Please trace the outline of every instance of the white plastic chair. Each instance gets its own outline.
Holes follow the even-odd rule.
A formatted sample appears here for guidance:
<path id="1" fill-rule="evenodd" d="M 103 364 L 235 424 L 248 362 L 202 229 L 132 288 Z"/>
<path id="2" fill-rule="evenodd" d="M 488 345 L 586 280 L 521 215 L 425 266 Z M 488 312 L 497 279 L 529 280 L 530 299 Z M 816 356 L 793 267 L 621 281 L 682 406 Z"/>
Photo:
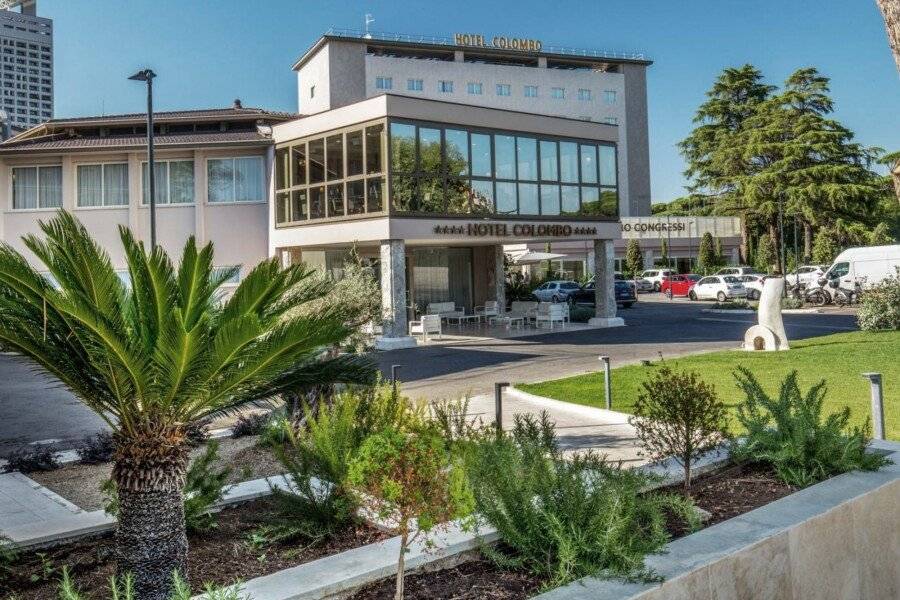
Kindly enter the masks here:
<path id="1" fill-rule="evenodd" d="M 486 301 L 484 306 L 475 306 L 475 314 L 482 316 L 486 320 L 494 316 L 500 316 L 499 303 L 495 300 L 491 301 Z"/>
<path id="2" fill-rule="evenodd" d="M 535 317 L 535 326 L 539 328 L 544 321 L 549 324 L 551 330 L 553 329 L 553 325 L 556 321 L 565 326 L 565 309 L 569 308 L 566 305 L 558 303 L 540 303 Z"/>
<path id="3" fill-rule="evenodd" d="M 431 315 L 427 314 L 422 316 L 419 320 L 409 321 L 409 329 L 410 335 L 422 335 L 423 342 L 427 343 L 430 334 L 437 334 L 437 339 L 442 339 L 441 315 L 437 314 Z"/>

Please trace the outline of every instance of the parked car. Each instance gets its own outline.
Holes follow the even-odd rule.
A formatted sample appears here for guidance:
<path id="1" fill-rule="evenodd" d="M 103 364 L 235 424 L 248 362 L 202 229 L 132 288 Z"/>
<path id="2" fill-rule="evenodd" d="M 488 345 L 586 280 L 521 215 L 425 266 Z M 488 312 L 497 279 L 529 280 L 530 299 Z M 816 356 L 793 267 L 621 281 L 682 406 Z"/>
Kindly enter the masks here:
<path id="1" fill-rule="evenodd" d="M 759 275 L 766 275 L 753 267 L 747 266 L 735 266 L 733 267 L 726 267 L 718 270 L 714 275 L 719 276 L 729 275 L 740 276 L 752 274 Z"/>
<path id="2" fill-rule="evenodd" d="M 747 290 L 747 298 L 752 300 L 760 298 L 764 282 L 767 277 L 766 275 L 748 274 L 737 277 L 744 285 Z"/>
<path id="3" fill-rule="evenodd" d="M 747 296 L 747 291 L 743 284 L 737 277 L 728 275 L 722 276 L 714 276 L 702 277 L 693 287 L 689 293 L 690 300 L 711 299 L 715 299 L 720 302 L 735 298 L 743 298 Z"/>
<path id="4" fill-rule="evenodd" d="M 824 274 L 829 265 L 801 265 L 795 270 L 785 275 L 786 283 L 791 286 L 797 285 L 799 283 L 801 287 L 806 287 L 815 286 L 817 282 Z"/>
<path id="5" fill-rule="evenodd" d="M 700 278 L 699 276 L 692 274 L 680 275 L 676 274 L 665 278 L 661 284 L 660 292 L 668 294 L 671 289 L 671 295 L 675 297 L 687 297 L 690 291 Z"/>
<path id="6" fill-rule="evenodd" d="M 573 281 L 550 281 L 541 285 L 533 291 L 533 295 L 538 301 L 549 302 L 565 302 L 569 294 L 576 290 L 580 289 L 579 284 Z"/>
<path id="7" fill-rule="evenodd" d="M 595 287 L 594 281 L 590 281 L 568 295 L 568 300 L 571 306 L 581 306 L 593 308 L 596 304 Z M 637 295 L 631 283 L 625 280 L 619 279 L 614 279 L 616 304 L 629 309 L 637 300 Z"/>
<path id="8" fill-rule="evenodd" d="M 652 291 L 656 292 L 660 291 L 663 279 L 676 273 L 674 271 L 666 269 L 656 269 L 652 270 L 646 270 L 639 276 L 652 284 Z"/>
<path id="9" fill-rule="evenodd" d="M 641 278 L 627 279 L 621 272 L 615 272 L 614 279 L 617 280 L 626 281 L 632 285 L 636 293 L 649 292 L 653 290 L 653 284 L 645 279 Z"/>

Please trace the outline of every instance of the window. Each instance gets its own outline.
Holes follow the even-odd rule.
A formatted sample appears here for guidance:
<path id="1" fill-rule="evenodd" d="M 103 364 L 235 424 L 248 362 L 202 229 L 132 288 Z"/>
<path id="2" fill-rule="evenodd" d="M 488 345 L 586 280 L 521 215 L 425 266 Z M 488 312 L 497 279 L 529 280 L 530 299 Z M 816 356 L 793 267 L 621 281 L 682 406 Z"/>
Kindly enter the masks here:
<path id="1" fill-rule="evenodd" d="M 441 80 L 439 81 L 438 90 L 440 93 L 453 93 L 453 81 Z"/>
<path id="2" fill-rule="evenodd" d="M 551 97 L 555 99 L 565 99 L 565 88 L 559 87 L 552 87 L 551 90 Z"/>
<path id="3" fill-rule="evenodd" d="M 110 163 L 108 164 L 82 165 L 77 166 L 77 204 L 80 207 L 123 206 L 128 204 L 128 165 L 124 163 Z"/>
<path id="4" fill-rule="evenodd" d="M 423 79 L 407 79 L 407 91 L 423 91 Z"/>
<path id="5" fill-rule="evenodd" d="M 537 86 L 530 85 L 526 85 L 524 88 L 524 96 L 534 98 L 538 96 L 538 90 Z"/>
<path id="6" fill-rule="evenodd" d="M 386 77 L 380 76 L 382 77 L 376 77 L 376 89 L 381 90 L 392 90 L 392 77 Z"/>
<path id="7" fill-rule="evenodd" d="M 578 100 L 583 101 L 591 101 L 592 99 L 591 89 L 578 89 Z"/>
<path id="8" fill-rule="evenodd" d="M 155 203 L 160 204 L 189 204 L 194 202 L 194 163 L 190 160 L 182 161 L 154 161 L 155 181 Z M 149 204 L 149 188 L 148 163 L 142 163 L 142 201 L 145 205 Z"/>
<path id="9" fill-rule="evenodd" d="M 311 85 L 309 89 L 309 96 L 310 98 L 314 98 L 315 96 L 315 85 Z"/>
<path id="10" fill-rule="evenodd" d="M 47 166 L 45 167 L 17 167 L 12 169 L 12 209 L 16 210 L 54 208 L 60 208 L 62 204 L 62 166 Z"/>
<path id="11" fill-rule="evenodd" d="M 511 86 L 508 84 L 496 84 L 496 96 L 511 96 Z"/>
<path id="12" fill-rule="evenodd" d="M 478 82 L 469 82 L 467 85 L 467 90 L 468 94 L 475 95 L 482 95 L 483 91 L 483 87 L 482 83 Z"/>
<path id="13" fill-rule="evenodd" d="M 613 90 L 604 90 L 604 100 L 607 105 L 615 105 L 617 102 L 617 92 Z"/>
<path id="14" fill-rule="evenodd" d="M 208 179 L 208 202 L 213 203 L 242 202 L 262 202 L 266 200 L 265 187 L 265 177 L 263 160 L 261 156 L 216 159 L 209 159 L 207 163 Z"/>

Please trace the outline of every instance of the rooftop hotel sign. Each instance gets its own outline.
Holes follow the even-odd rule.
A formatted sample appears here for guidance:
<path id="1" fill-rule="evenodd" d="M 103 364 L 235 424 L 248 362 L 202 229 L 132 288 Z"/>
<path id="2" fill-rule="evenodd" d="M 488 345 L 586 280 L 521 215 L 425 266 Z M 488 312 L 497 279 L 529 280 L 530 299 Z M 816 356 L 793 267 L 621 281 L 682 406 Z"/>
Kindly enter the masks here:
<path id="1" fill-rule="evenodd" d="M 530 51 L 537 52 L 542 49 L 542 41 L 535 39 L 501 36 L 495 36 L 488 41 L 482 34 L 457 33 L 453 35 L 456 45 L 487 48 L 508 49 L 520 51 Z"/>

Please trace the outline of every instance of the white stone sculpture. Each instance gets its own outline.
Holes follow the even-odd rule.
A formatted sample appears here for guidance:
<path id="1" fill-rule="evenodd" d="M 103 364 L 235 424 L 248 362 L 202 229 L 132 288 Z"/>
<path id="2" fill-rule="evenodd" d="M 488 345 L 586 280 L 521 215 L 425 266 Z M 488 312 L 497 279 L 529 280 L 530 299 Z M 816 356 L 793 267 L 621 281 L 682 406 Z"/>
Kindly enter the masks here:
<path id="1" fill-rule="evenodd" d="M 785 281 L 782 277 L 765 278 L 758 306 L 758 324 L 751 327 L 745 332 L 743 348 L 748 351 L 761 350 L 769 351 L 788 350 L 789 346 L 784 327 L 781 311 L 781 300 L 784 291 Z"/>

